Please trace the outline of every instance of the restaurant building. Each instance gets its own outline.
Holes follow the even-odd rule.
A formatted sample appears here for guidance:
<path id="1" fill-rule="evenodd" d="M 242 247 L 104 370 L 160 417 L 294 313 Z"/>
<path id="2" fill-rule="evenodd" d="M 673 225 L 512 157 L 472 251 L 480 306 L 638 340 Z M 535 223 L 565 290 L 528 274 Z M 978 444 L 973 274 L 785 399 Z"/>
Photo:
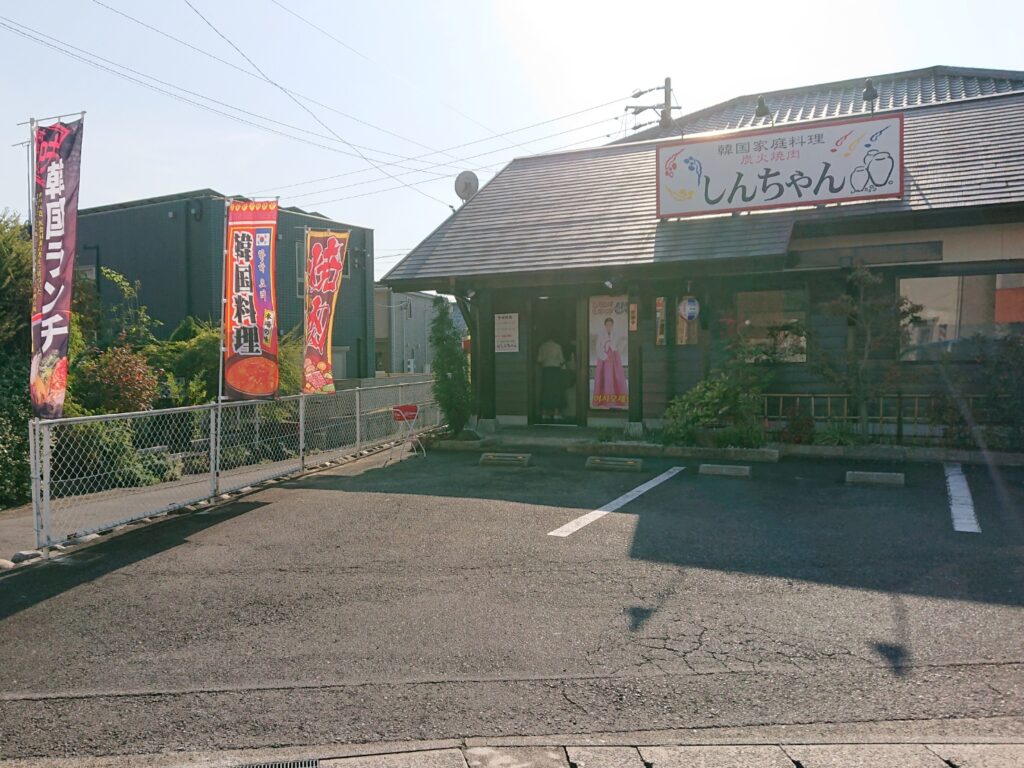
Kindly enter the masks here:
<path id="1" fill-rule="evenodd" d="M 904 373 L 903 391 L 923 395 L 946 388 L 935 362 L 942 352 L 955 359 L 959 342 L 975 336 L 1024 334 L 1024 72 L 936 67 L 745 96 L 680 117 L 669 124 L 599 148 L 516 158 L 394 268 L 383 281 L 396 290 L 431 290 L 456 295 L 472 332 L 474 380 L 483 425 L 527 425 L 544 417 L 540 346 L 552 339 L 564 350 L 566 397 L 560 418 L 575 425 L 657 427 L 668 402 L 708 375 L 722 342 L 741 330 L 749 338 L 767 337 L 772 328 L 794 322 L 813 331 L 819 349 L 845 350 L 851 335 L 847 320 L 826 308 L 846 291 L 850 268 L 863 263 L 882 278 L 882 290 L 903 295 L 923 308 L 909 344 L 890 353 Z M 827 395 L 836 388 L 816 373 L 811 348 L 797 339 L 775 372 L 774 392 Z"/>

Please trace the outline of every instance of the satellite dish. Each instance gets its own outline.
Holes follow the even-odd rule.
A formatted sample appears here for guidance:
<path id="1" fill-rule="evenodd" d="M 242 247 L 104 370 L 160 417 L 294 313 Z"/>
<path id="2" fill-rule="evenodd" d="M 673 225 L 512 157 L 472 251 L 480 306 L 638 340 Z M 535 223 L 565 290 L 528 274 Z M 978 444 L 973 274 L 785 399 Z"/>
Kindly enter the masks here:
<path id="1" fill-rule="evenodd" d="M 462 172 L 456 177 L 454 187 L 457 194 L 462 201 L 466 202 L 475 195 L 479 188 L 479 182 L 475 173 L 467 170 Z"/>

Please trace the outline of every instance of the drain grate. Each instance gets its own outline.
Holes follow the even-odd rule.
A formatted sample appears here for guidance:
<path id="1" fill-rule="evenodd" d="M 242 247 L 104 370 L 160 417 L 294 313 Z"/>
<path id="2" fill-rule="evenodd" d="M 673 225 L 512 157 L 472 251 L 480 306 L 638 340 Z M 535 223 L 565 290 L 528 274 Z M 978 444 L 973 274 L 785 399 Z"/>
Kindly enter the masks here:
<path id="1" fill-rule="evenodd" d="M 236 766 L 234 768 L 319 768 L 319 759 L 303 759 L 301 760 L 290 760 L 253 763 Z"/>

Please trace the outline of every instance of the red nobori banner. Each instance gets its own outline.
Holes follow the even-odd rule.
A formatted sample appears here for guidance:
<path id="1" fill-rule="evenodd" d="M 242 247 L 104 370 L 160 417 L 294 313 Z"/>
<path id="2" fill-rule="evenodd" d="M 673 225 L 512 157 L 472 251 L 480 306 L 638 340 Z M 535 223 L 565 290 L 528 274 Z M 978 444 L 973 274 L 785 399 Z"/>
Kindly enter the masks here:
<path id="1" fill-rule="evenodd" d="M 32 354 L 30 388 L 33 410 L 36 416 L 49 419 L 62 417 L 67 377 L 67 354 L 70 326 L 74 263 L 76 251 L 77 219 L 83 120 L 65 124 L 59 122 L 49 126 L 36 128 L 34 136 L 33 233 L 33 257 L 35 263 L 32 318 Z"/>
<path id="2" fill-rule="evenodd" d="M 225 343 L 224 375 L 225 393 L 228 399 L 253 399 L 273 397 L 277 394 L 279 378 L 277 324 L 274 273 L 278 210 L 278 202 L 230 202 L 228 213 L 225 270 L 225 299 L 224 325 Z"/>
<path id="3" fill-rule="evenodd" d="M 350 234 L 327 231 L 308 231 L 306 240 L 305 344 L 303 358 L 303 393 L 335 393 L 332 360 L 332 336 L 334 311 L 341 285 Z"/>

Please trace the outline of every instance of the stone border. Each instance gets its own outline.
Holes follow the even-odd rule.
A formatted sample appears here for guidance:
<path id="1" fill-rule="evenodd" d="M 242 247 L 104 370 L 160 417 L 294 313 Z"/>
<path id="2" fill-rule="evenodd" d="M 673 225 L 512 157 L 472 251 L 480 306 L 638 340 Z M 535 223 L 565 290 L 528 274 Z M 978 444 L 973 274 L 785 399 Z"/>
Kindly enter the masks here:
<path id="1" fill-rule="evenodd" d="M 516 436 L 505 438 L 500 434 L 477 441 L 439 440 L 433 446 L 436 450 L 473 452 L 525 449 L 557 451 L 598 456 L 656 457 L 742 461 L 761 463 L 774 463 L 785 457 L 921 463 L 954 462 L 964 464 L 990 464 L 998 466 L 1024 466 L 1024 453 L 988 452 L 936 447 L 874 445 L 854 446 L 831 446 L 775 443 L 763 448 L 719 448 L 667 445 L 647 442 L 613 441 L 608 442 L 575 440 L 571 438 L 539 436 L 535 438 Z"/>

